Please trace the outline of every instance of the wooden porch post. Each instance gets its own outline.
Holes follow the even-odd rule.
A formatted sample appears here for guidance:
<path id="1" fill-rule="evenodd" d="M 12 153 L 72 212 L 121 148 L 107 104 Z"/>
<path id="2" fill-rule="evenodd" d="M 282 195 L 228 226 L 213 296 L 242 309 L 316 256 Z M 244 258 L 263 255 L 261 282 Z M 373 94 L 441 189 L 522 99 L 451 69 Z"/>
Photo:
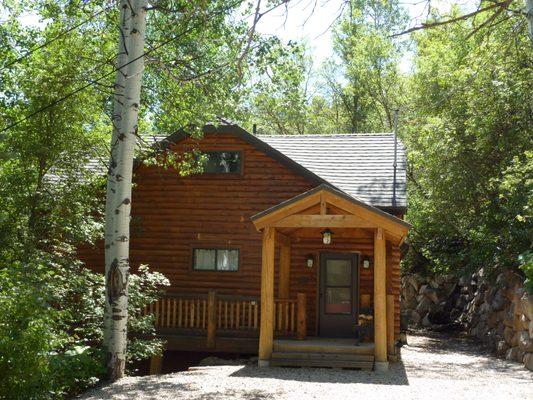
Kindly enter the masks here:
<path id="1" fill-rule="evenodd" d="M 265 367 L 269 366 L 273 345 L 273 331 L 274 309 L 274 268 L 275 246 L 275 229 L 270 227 L 265 227 L 263 231 L 262 252 L 261 294 L 261 313 L 260 324 L 259 347 L 258 353 L 259 357 L 258 363 L 259 367 Z"/>
<path id="2" fill-rule="evenodd" d="M 286 299 L 290 298 L 290 271 L 291 251 L 291 247 L 290 242 L 289 244 L 281 245 L 280 249 L 279 268 L 278 296 L 279 298 Z"/>
<path id="3" fill-rule="evenodd" d="M 150 358 L 150 369 L 149 374 L 152 375 L 158 375 L 162 373 L 162 369 L 163 355 L 155 355 Z"/>
<path id="4" fill-rule="evenodd" d="M 383 230 L 382 228 L 378 228 L 375 233 L 374 238 L 374 316 L 375 370 L 388 370 L 387 353 L 387 326 L 386 293 L 386 242 Z"/>
<path id="5" fill-rule="evenodd" d="M 216 327 L 217 323 L 216 306 L 216 292 L 212 290 L 208 292 L 207 307 L 207 348 L 212 349 L 216 347 L 215 336 L 216 338 Z"/>
<path id="6" fill-rule="evenodd" d="M 387 306 L 386 314 L 387 312 L 387 352 L 390 358 L 391 356 L 395 356 L 394 330 L 395 320 L 394 322 L 395 304 L 395 296 L 391 294 L 387 294 L 386 299 L 387 303 L 386 308 Z M 393 359 L 390 360 L 393 361 Z"/>

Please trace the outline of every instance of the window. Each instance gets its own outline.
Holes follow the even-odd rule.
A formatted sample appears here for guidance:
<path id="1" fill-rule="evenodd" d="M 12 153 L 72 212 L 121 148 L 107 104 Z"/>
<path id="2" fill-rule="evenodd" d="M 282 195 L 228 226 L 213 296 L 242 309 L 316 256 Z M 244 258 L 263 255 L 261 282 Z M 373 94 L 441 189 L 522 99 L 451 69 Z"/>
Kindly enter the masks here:
<path id="1" fill-rule="evenodd" d="M 213 151 L 211 152 L 206 152 L 207 159 L 204 165 L 204 173 L 220 173 L 224 174 L 239 173 L 241 172 L 241 152 L 237 151 Z"/>
<path id="2" fill-rule="evenodd" d="M 239 266 L 239 249 L 203 249 L 197 248 L 193 250 L 193 270 L 219 271 L 237 271 Z"/>

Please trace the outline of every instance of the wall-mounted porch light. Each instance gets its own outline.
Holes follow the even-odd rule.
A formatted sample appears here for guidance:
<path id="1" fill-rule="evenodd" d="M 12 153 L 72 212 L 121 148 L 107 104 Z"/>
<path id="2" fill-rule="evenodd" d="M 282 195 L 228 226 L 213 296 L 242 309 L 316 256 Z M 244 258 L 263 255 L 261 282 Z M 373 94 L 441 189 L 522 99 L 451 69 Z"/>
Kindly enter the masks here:
<path id="1" fill-rule="evenodd" d="M 367 256 L 366 255 L 363 259 L 363 268 L 368 269 L 370 266 L 370 258 Z"/>
<path id="2" fill-rule="evenodd" d="M 308 268 L 312 268 L 314 263 L 314 259 L 313 255 L 308 255 L 307 258 L 307 266 Z"/>
<path id="3" fill-rule="evenodd" d="M 331 230 L 327 229 L 322 232 L 323 238 L 323 244 L 327 245 L 331 244 L 332 237 L 333 233 Z"/>

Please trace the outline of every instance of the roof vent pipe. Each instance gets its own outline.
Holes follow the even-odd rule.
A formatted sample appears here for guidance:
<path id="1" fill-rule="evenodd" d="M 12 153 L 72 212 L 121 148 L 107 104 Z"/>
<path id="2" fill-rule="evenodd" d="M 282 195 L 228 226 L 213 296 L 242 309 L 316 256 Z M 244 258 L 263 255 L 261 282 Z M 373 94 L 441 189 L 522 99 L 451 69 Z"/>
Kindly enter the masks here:
<path id="1" fill-rule="evenodd" d="M 257 124 L 253 124 L 252 128 L 252 132 L 254 136 L 257 134 Z"/>
<path id="2" fill-rule="evenodd" d="M 393 168 L 393 189 L 392 206 L 396 208 L 396 197 L 397 175 L 397 132 L 398 116 L 399 110 L 395 108 L 394 112 L 393 123 L 394 149 Z"/>

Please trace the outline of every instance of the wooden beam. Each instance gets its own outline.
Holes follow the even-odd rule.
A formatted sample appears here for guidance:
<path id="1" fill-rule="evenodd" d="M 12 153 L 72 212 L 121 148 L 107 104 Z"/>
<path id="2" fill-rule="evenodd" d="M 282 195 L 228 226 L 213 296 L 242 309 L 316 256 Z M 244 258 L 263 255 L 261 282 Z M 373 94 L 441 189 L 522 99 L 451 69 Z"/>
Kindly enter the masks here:
<path id="1" fill-rule="evenodd" d="M 277 210 L 254 221 L 253 222 L 257 230 L 263 229 L 264 227 L 269 226 L 274 222 L 285 217 L 302 211 L 320 202 L 320 193 L 315 193 L 296 202 L 288 205 Z"/>
<path id="2" fill-rule="evenodd" d="M 161 355 L 155 355 L 150 358 L 150 369 L 149 374 L 152 375 L 158 375 L 162 373 L 162 368 L 163 356 Z"/>
<path id="3" fill-rule="evenodd" d="M 212 349 L 216 347 L 216 341 L 215 343 L 217 321 L 216 308 L 216 292 L 212 290 L 208 292 L 207 307 L 207 348 Z"/>
<path id="4" fill-rule="evenodd" d="M 278 297 L 284 299 L 290 298 L 290 273 L 291 251 L 291 246 L 289 241 L 288 245 L 282 245 L 280 249 L 279 268 Z M 279 234 L 279 232 L 276 232 L 276 238 Z"/>
<path id="5" fill-rule="evenodd" d="M 297 340 L 304 340 L 306 336 L 307 330 L 307 320 L 306 301 L 306 297 L 305 293 L 297 293 Z"/>
<path id="6" fill-rule="evenodd" d="M 387 363 L 387 332 L 386 287 L 386 243 L 383 228 L 378 228 L 375 233 L 374 238 L 374 313 L 375 361 L 381 363 Z"/>
<path id="7" fill-rule="evenodd" d="M 321 193 L 320 196 L 320 215 L 326 215 L 327 213 L 327 204 L 324 198 L 323 193 Z"/>
<path id="8" fill-rule="evenodd" d="M 291 241 L 290 237 L 278 231 L 276 231 L 275 238 L 277 244 L 281 246 L 289 246 L 291 245 Z"/>
<path id="9" fill-rule="evenodd" d="M 385 216 L 370 210 L 363 206 L 357 205 L 352 202 L 328 192 L 324 192 L 323 194 L 327 202 L 332 204 L 350 213 L 358 216 L 383 228 L 392 234 L 400 238 L 408 233 L 409 228 Z"/>
<path id="10" fill-rule="evenodd" d="M 365 228 L 335 228 L 333 240 L 336 238 L 348 238 L 352 239 L 357 238 L 373 238 L 373 230 Z M 295 242 L 302 238 L 314 238 L 322 240 L 322 236 L 321 232 L 324 228 L 298 228 L 290 233 L 291 240 Z"/>
<path id="11" fill-rule="evenodd" d="M 273 345 L 274 300 L 274 270 L 275 248 L 275 229 L 270 227 L 265 227 L 263 231 L 262 254 L 261 291 L 261 313 L 260 324 L 259 347 L 258 353 L 259 357 L 258 363 L 260 367 L 268 366 L 270 361 Z"/>
<path id="12" fill-rule="evenodd" d="M 387 351 L 388 355 L 395 356 L 394 330 L 394 316 L 395 310 L 394 303 L 395 303 L 394 299 L 394 295 L 388 293 L 386 299 L 386 303 L 387 311 L 386 309 L 387 327 Z"/>
<path id="13" fill-rule="evenodd" d="M 277 227 L 307 227 L 330 228 L 342 227 L 343 228 L 377 228 L 377 225 L 374 224 L 354 215 L 306 215 L 299 214 L 288 216 L 278 221 L 274 222 L 272 226 Z"/>

